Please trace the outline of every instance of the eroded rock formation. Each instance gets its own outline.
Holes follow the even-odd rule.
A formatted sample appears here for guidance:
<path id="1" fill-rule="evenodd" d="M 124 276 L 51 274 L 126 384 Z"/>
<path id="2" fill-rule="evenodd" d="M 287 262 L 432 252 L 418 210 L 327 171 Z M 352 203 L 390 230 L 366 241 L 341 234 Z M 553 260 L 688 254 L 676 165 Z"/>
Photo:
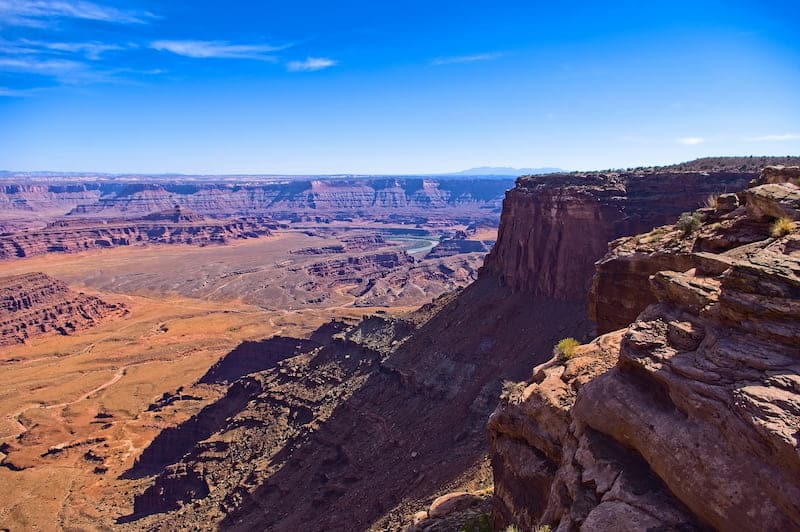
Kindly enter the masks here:
<path id="1" fill-rule="evenodd" d="M 585 300 L 594 272 L 594 263 L 606 253 L 609 242 L 619 237 L 643 232 L 675 220 L 682 212 L 697 209 L 711 194 L 740 189 L 758 174 L 751 172 L 693 172 L 653 171 L 639 172 L 576 174 L 557 174 L 519 178 L 516 187 L 508 192 L 504 202 L 498 241 L 486 259 L 485 268 L 514 290 L 527 292 L 535 296 L 577 300 Z"/>
<path id="2" fill-rule="evenodd" d="M 126 312 L 124 305 L 107 303 L 96 297 L 72 291 L 62 282 L 42 273 L 31 273 L 16 276 L 0 278 L 0 345 L 23 343 L 29 338 L 48 333 L 67 335 L 97 324 Z"/>
<path id="3" fill-rule="evenodd" d="M 0 235 L 0 259 L 18 258 L 58 252 L 66 253 L 133 245 L 152 244 L 191 244 L 198 245 L 221 244 L 231 240 L 268 236 L 277 226 L 272 220 L 264 218 L 248 218 L 229 220 L 207 220 L 198 215 L 174 208 L 163 212 L 154 213 L 137 220 L 112 220 L 108 221 L 90 220 L 64 220 L 48 224 L 45 228 L 19 231 Z"/>
<path id="4" fill-rule="evenodd" d="M 604 286 L 605 305 L 595 307 L 601 312 L 616 305 L 640 313 L 628 327 L 600 337 L 567 360 L 553 360 L 536 368 L 533 381 L 517 401 L 504 401 L 488 423 L 495 479 L 494 524 L 501 527 L 514 522 L 524 529 L 547 523 L 555 530 L 800 530 L 800 458 L 797 431 L 800 420 L 800 305 L 800 236 L 798 228 L 796 169 L 770 169 L 746 191 L 697 213 L 697 227 L 668 227 L 619 241 L 598 267 L 595 287 Z M 645 273 L 666 264 L 678 269 L 655 272 L 644 286 Z M 776 216 L 787 216 L 782 231 L 776 230 Z"/>

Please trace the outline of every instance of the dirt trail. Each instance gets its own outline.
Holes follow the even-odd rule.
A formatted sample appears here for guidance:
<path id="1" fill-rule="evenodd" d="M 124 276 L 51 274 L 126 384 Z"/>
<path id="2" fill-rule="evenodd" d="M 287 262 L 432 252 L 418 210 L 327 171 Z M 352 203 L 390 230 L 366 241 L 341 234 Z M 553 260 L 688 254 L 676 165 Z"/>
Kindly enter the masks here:
<path id="1" fill-rule="evenodd" d="M 115 384 L 124 376 L 129 368 L 155 362 L 152 361 L 128 364 L 118 369 L 110 379 L 102 384 L 85 393 L 74 400 L 46 406 L 42 405 L 27 405 L 21 409 L 9 415 L 8 418 L 12 424 L 16 424 L 18 428 L 17 432 L 9 436 L 10 439 L 16 439 L 29 429 L 19 419 L 24 413 L 37 407 L 42 410 L 59 409 L 67 407 L 85 400 L 89 398 L 93 395 Z"/>

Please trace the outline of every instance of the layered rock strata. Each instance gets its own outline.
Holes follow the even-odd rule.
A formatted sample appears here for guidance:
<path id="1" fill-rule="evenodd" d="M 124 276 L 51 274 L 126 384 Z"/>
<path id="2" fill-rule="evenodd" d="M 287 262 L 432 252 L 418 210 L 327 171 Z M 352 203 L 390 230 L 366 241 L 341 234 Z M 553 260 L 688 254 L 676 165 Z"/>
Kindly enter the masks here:
<path id="1" fill-rule="evenodd" d="M 585 301 L 594 271 L 594 262 L 603 257 L 607 251 L 609 242 L 619 237 L 639 233 L 673 221 L 683 212 L 696 209 L 713 194 L 742 188 L 758 174 L 751 172 L 681 172 L 658 171 L 584 174 L 557 174 L 519 178 L 516 187 L 507 193 L 504 203 L 498 240 L 486 260 L 484 268 L 514 290 L 527 292 L 534 296 Z"/>
<path id="2" fill-rule="evenodd" d="M 20 231 L 0 235 L 0 260 L 26 257 L 50 253 L 67 253 L 124 246 L 150 244 L 191 244 L 198 245 L 223 244 L 231 240 L 253 238 L 270 235 L 278 227 L 272 220 L 264 218 L 225 220 L 207 220 L 197 215 L 176 209 L 152 214 L 137 220 L 113 220 L 109 221 L 83 220 L 58 221 L 48 224 L 45 228 Z"/>
<path id="3" fill-rule="evenodd" d="M 800 458 L 797 428 L 800 421 L 800 304 L 800 239 L 795 208 L 800 192 L 792 169 L 768 169 L 752 187 L 737 195 L 740 206 L 728 198 L 698 213 L 698 227 L 665 229 L 619 241 L 597 269 L 600 283 L 611 285 L 631 270 L 638 281 L 622 285 L 617 297 L 632 309 L 646 305 L 632 324 L 578 349 L 570 360 L 553 360 L 535 369 L 533 381 L 517 401 L 503 401 L 489 420 L 489 431 L 495 480 L 494 523 L 498 528 L 514 523 L 525 529 L 547 523 L 555 530 L 800 530 Z M 644 289 L 639 280 L 649 257 L 656 264 L 679 264 L 680 269 L 655 272 Z M 776 215 L 787 216 L 782 231 L 775 231 Z"/>
<path id="4" fill-rule="evenodd" d="M 123 305 L 106 303 L 99 298 L 70 290 L 65 283 L 41 273 L 32 273 L 15 276 L 0 278 L 0 345 L 9 345 L 22 343 L 33 337 L 48 333 L 67 335 L 124 314 L 126 310 Z"/>

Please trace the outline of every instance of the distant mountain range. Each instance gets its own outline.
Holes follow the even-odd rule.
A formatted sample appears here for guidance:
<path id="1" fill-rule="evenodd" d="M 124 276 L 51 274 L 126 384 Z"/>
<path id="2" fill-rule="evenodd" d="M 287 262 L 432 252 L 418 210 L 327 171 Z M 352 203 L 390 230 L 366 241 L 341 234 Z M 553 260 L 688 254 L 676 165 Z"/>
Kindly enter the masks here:
<path id="1" fill-rule="evenodd" d="M 558 168 L 545 167 L 537 168 L 523 168 L 501 167 L 478 167 L 452 173 L 447 175 L 472 176 L 508 176 L 535 175 L 562 172 L 565 170 Z"/>

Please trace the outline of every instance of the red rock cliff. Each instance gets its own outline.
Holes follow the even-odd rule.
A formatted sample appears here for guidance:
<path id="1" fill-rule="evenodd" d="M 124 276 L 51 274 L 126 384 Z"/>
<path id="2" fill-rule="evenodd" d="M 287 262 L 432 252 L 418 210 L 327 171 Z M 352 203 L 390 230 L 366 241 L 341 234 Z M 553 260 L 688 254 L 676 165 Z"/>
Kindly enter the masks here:
<path id="1" fill-rule="evenodd" d="M 599 263 L 595 285 L 603 287 L 606 303 L 594 307 L 600 311 L 626 305 L 641 312 L 629 325 L 578 348 L 570 359 L 549 361 L 535 369 L 533 380 L 519 396 L 504 400 L 490 418 L 489 433 L 495 484 L 493 522 L 499 529 L 513 523 L 527 529 L 546 524 L 557 530 L 800 530 L 800 444 L 797 437 L 800 420 L 800 204 L 799 169 L 771 170 L 736 198 L 723 198 L 697 213 L 698 222 L 687 229 L 672 226 L 616 242 L 610 254 Z M 675 267 L 646 276 L 641 273 L 671 263 Z"/>
<path id="2" fill-rule="evenodd" d="M 485 272 L 495 276 L 515 291 L 527 292 L 537 296 L 562 300 L 585 300 L 594 272 L 594 263 L 606 253 L 609 242 L 621 236 L 636 234 L 673 221 L 682 212 L 696 209 L 713 193 L 742 189 L 756 174 L 752 172 L 686 172 L 652 171 L 642 172 L 576 174 L 557 174 L 519 178 L 515 188 L 507 193 L 504 203 L 498 240 L 485 263 Z"/>

